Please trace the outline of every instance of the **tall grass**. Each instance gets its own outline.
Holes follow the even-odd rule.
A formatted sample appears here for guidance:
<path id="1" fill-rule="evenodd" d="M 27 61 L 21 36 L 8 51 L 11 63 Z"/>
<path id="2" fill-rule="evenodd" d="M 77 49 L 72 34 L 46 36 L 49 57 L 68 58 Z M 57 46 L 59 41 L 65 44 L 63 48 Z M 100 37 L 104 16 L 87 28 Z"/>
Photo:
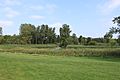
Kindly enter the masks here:
<path id="1" fill-rule="evenodd" d="M 50 55 L 57 56 L 93 56 L 104 57 L 109 56 L 120 57 L 120 48 L 114 47 L 104 47 L 106 48 L 102 47 L 97 47 L 93 46 L 95 47 L 91 46 L 92 47 L 88 46 L 90 47 L 86 46 L 88 47 L 83 46 L 82 48 L 82 46 L 78 46 L 77 48 L 77 46 L 73 46 L 73 48 L 69 46 L 67 47 L 69 48 L 64 49 L 56 47 L 56 45 L 1 45 L 0 48 L 0 52 L 6 52 L 19 53 L 34 54 Z"/>

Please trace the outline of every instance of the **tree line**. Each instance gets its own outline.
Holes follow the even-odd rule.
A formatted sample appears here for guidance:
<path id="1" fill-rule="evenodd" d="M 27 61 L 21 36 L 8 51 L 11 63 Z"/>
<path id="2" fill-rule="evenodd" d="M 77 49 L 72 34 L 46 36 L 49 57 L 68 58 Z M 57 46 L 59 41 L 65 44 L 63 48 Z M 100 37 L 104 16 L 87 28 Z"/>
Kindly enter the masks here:
<path id="1" fill-rule="evenodd" d="M 70 28 L 68 24 L 63 24 L 59 30 L 59 34 L 58 36 L 55 32 L 55 27 L 49 27 L 49 25 L 45 24 L 40 25 L 36 27 L 35 25 L 24 23 L 26 24 L 21 24 L 20 27 L 19 31 L 19 35 L 13 34 L 15 35 L 2 35 L 2 28 L 0 28 L 0 44 L 57 44 L 61 47 L 67 47 L 68 44 L 72 44 L 79 45 L 77 44 L 86 45 L 96 45 L 96 43 L 110 43 L 110 41 L 113 45 L 114 44 L 118 43 L 120 46 L 120 37 L 119 35 L 118 39 L 112 39 L 112 35 L 115 33 L 120 33 L 120 17 L 115 17 L 117 18 L 114 18 L 113 22 L 116 23 L 117 23 L 118 27 L 114 27 L 110 28 L 110 31 L 105 34 L 103 38 L 97 38 L 85 37 L 81 35 L 78 38 L 74 32 L 72 35 L 70 35 L 72 31 Z"/>
<path id="2" fill-rule="evenodd" d="M 24 23 L 26 24 L 21 24 L 20 26 L 19 35 L 13 34 L 15 35 L 1 35 L 0 38 L 0 44 L 51 44 L 60 43 L 60 47 L 61 46 L 64 44 L 68 45 L 69 44 L 85 44 L 89 43 L 92 39 L 91 37 L 86 38 L 81 35 L 79 36 L 81 37 L 77 37 L 75 33 L 74 32 L 71 36 L 70 33 L 72 32 L 69 26 L 70 25 L 64 24 L 63 24 L 61 28 L 59 30 L 59 34 L 58 36 L 55 32 L 55 26 L 54 28 L 50 27 L 47 25 L 43 24 L 39 26 L 35 27 L 35 26 L 31 24 L 28 24 Z M 98 40 L 96 39 L 95 39 L 96 41 Z M 98 42 L 100 41 L 99 39 Z M 1 31 L 2 33 L 2 30 Z"/>

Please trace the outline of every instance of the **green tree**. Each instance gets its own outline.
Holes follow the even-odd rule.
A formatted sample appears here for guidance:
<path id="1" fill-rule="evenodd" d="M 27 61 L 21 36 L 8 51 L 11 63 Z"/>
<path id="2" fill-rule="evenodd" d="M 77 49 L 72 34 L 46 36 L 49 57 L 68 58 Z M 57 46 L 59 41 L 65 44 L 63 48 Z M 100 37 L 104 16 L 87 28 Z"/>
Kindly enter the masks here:
<path id="1" fill-rule="evenodd" d="M 120 25 L 120 16 L 116 17 L 112 20 L 114 24 L 116 23 L 119 27 Z"/>
<path id="2" fill-rule="evenodd" d="M 35 31 L 36 29 L 34 25 L 30 24 L 21 24 L 20 29 L 20 34 L 21 38 L 22 42 L 21 40 L 22 44 L 30 44 L 34 41 L 34 37 Z"/>
<path id="3" fill-rule="evenodd" d="M 120 36 L 119 34 L 117 41 L 117 42 L 120 46 Z"/>
<path id="4" fill-rule="evenodd" d="M 72 40 L 73 44 L 79 45 L 78 44 L 79 42 L 77 37 L 75 33 L 74 32 L 72 36 L 73 42 Z"/>
<path id="5" fill-rule="evenodd" d="M 59 43 L 60 43 L 60 36 L 58 35 L 56 35 L 56 42 Z"/>
<path id="6" fill-rule="evenodd" d="M 0 35 L 2 35 L 2 27 L 0 27 Z"/>
<path id="7" fill-rule="evenodd" d="M 78 39 L 80 44 L 82 44 L 82 43 L 83 38 L 81 34 Z"/>
<path id="8" fill-rule="evenodd" d="M 118 40 L 117 41 L 120 46 L 120 16 L 119 16 L 117 17 L 116 17 L 112 20 L 115 25 L 116 23 L 118 27 L 113 27 L 109 30 L 114 33 L 119 33 Z"/>
<path id="9" fill-rule="evenodd" d="M 87 39 L 84 37 L 82 37 L 81 41 L 82 39 L 81 44 L 85 45 L 86 43 L 87 45 Z"/>
<path id="10" fill-rule="evenodd" d="M 69 27 L 69 25 L 65 24 L 64 24 L 63 24 L 61 29 L 60 27 L 60 47 L 66 48 L 69 42 L 68 43 L 70 35 L 71 31 Z"/>
<path id="11" fill-rule="evenodd" d="M 105 34 L 104 37 L 106 43 L 109 43 L 111 38 L 113 37 L 112 33 L 109 33 L 109 32 Z"/>
<path id="12" fill-rule="evenodd" d="M 15 34 L 12 36 L 11 37 L 11 44 L 20 44 L 20 36 Z"/>
<path id="13" fill-rule="evenodd" d="M 42 44 L 55 43 L 56 39 L 55 28 L 51 28 L 47 25 L 42 24 L 42 25 L 37 27 L 36 34 L 36 41 L 38 44 Z"/>
<path id="14" fill-rule="evenodd" d="M 93 40 L 91 39 L 93 38 L 89 37 L 87 39 L 87 44 L 91 41 Z"/>
<path id="15" fill-rule="evenodd" d="M 5 44 L 4 39 L 5 41 L 4 36 L 0 36 L 0 44 L 4 44 L 4 42 Z"/>

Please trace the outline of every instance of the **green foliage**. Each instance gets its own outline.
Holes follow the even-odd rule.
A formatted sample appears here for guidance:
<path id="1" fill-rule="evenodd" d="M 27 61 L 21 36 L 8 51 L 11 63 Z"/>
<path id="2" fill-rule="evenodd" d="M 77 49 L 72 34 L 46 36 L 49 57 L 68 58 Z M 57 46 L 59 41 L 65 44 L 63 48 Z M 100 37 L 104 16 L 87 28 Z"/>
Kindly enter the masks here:
<path id="1" fill-rule="evenodd" d="M 106 39 L 102 38 L 92 38 L 92 40 L 97 42 L 98 43 L 104 43 L 105 41 L 104 40 Z"/>
<path id="2" fill-rule="evenodd" d="M 97 42 L 95 41 L 91 41 L 87 44 L 90 45 L 97 45 Z"/>
<path id="3" fill-rule="evenodd" d="M 120 16 L 119 16 L 117 17 L 116 17 L 112 20 L 115 25 L 116 23 L 118 27 L 114 27 L 110 28 L 109 34 L 110 33 L 115 34 L 113 33 L 117 34 L 115 33 L 120 33 L 120 26 L 119 28 L 120 24 Z"/>
<path id="4" fill-rule="evenodd" d="M 112 33 L 109 32 L 105 34 L 104 37 L 106 43 L 109 43 L 111 38 L 113 37 Z"/>
<path id="5" fill-rule="evenodd" d="M 32 42 L 31 41 L 33 40 L 33 36 L 35 32 L 35 26 L 31 24 L 21 24 L 20 29 L 20 37 L 21 35 L 22 44 L 31 44 Z"/>
<path id="6" fill-rule="evenodd" d="M 90 37 L 89 37 L 87 39 L 87 43 L 88 45 L 91 40 L 92 42 L 92 38 Z"/>
<path id="7" fill-rule="evenodd" d="M 0 36 L 0 44 L 4 44 L 4 37 L 2 36 Z"/>
<path id="8" fill-rule="evenodd" d="M 2 35 L 3 31 L 2 32 L 2 27 L 0 27 L 0 35 Z"/>
<path id="9" fill-rule="evenodd" d="M 113 39 L 111 39 L 109 43 L 110 43 L 110 46 L 116 46 L 117 45 L 117 41 Z"/>
<path id="10" fill-rule="evenodd" d="M 81 34 L 78 39 L 80 44 L 82 44 L 82 43 L 83 38 Z"/>
<path id="11" fill-rule="evenodd" d="M 61 40 L 61 42 L 59 46 L 59 47 L 66 48 L 68 44 L 68 40 L 64 39 L 65 40 Z"/>
<path id="12" fill-rule="evenodd" d="M 20 43 L 23 44 L 42 44 L 55 43 L 56 39 L 55 28 L 52 28 L 48 27 L 48 25 L 41 24 L 43 25 L 36 27 L 34 25 L 30 24 L 21 24 L 20 31 L 20 35 L 21 39 Z"/>
<path id="13" fill-rule="evenodd" d="M 120 36 L 119 34 L 117 41 L 117 42 L 120 46 Z"/>
<path id="14" fill-rule="evenodd" d="M 73 33 L 72 37 L 73 41 L 72 39 L 73 44 L 78 45 L 79 42 L 77 37 L 75 33 Z"/>
<path id="15" fill-rule="evenodd" d="M 65 48 L 66 48 L 69 42 L 68 42 L 70 35 L 71 29 L 70 31 L 69 25 L 65 24 L 64 25 L 63 23 L 62 28 L 60 28 L 60 47 Z"/>
<path id="16" fill-rule="evenodd" d="M 115 25 L 116 22 L 119 27 L 120 25 L 120 16 L 117 16 L 119 17 L 115 17 L 112 21 L 113 21 Z"/>

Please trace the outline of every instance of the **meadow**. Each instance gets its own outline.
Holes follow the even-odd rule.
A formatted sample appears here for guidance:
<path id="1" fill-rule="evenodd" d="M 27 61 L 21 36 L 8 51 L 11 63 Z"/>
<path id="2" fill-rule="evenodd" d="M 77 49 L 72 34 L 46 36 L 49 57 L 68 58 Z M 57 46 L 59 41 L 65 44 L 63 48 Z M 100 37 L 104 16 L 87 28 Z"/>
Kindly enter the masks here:
<path id="1" fill-rule="evenodd" d="M 0 45 L 0 80 L 120 80 L 120 57 L 119 59 L 120 53 L 120 49 L 119 47 L 115 47 L 97 46 L 90 46 L 74 45 L 70 45 L 65 49 L 60 48 L 55 45 L 54 45 L 48 44 L 50 45 Z"/>
<path id="2" fill-rule="evenodd" d="M 3 52 L 5 53 L 0 53 L 0 80 L 120 80 L 120 58 L 113 58 L 89 57 L 75 57 L 57 56 L 39 55 L 27 54 L 19 53 L 15 53 Z"/>

